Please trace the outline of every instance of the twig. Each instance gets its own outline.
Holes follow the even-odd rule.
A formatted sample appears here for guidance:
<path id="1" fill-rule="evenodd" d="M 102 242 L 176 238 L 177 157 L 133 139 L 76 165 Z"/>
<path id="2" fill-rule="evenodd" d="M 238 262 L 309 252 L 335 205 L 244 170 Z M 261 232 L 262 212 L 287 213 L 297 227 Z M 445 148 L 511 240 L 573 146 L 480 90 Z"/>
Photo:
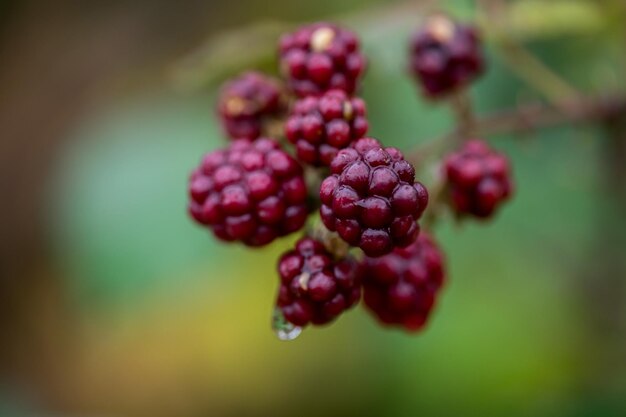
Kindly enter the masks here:
<path id="1" fill-rule="evenodd" d="M 514 109 L 500 111 L 484 116 L 476 118 L 473 125 L 473 133 L 482 137 L 506 133 L 521 133 L 558 125 L 570 123 L 575 124 L 584 124 L 604 120 L 620 114 L 626 114 L 626 97 L 602 96 L 604 97 L 579 99 L 565 102 L 559 107 L 538 103 L 524 105 Z M 408 159 L 412 161 L 421 161 L 446 148 L 459 134 L 458 128 L 437 139 L 429 141 L 408 153 Z"/>
<path id="2" fill-rule="evenodd" d="M 476 120 L 469 94 L 466 88 L 456 92 L 449 98 L 448 103 L 454 113 L 456 121 L 456 130 L 445 140 L 439 142 L 441 146 L 452 147 L 447 143 L 452 139 L 458 144 L 463 140 L 472 137 L 475 133 Z M 431 229 L 439 217 L 440 209 L 446 198 L 447 194 L 447 185 L 444 178 L 438 173 L 434 184 L 430 187 L 429 204 L 425 216 L 423 225 L 427 229 Z"/>
<path id="3" fill-rule="evenodd" d="M 467 90 L 463 89 L 462 91 L 457 92 L 450 97 L 450 105 L 455 115 L 457 127 L 457 133 L 461 136 L 466 138 L 471 136 L 473 133 L 475 122 L 475 116 L 473 110 L 472 103 Z"/>

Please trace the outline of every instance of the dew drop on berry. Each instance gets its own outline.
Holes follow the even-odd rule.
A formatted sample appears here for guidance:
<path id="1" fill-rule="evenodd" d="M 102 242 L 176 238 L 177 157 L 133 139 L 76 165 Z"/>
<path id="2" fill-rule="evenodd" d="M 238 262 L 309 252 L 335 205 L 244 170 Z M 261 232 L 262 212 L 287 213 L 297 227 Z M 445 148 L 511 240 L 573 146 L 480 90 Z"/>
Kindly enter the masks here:
<path id="1" fill-rule="evenodd" d="M 296 339 L 300 335 L 302 331 L 302 327 L 293 324 L 286 320 L 283 313 L 281 309 L 277 307 L 274 309 L 271 322 L 272 328 L 278 339 L 284 341 L 290 341 Z"/>

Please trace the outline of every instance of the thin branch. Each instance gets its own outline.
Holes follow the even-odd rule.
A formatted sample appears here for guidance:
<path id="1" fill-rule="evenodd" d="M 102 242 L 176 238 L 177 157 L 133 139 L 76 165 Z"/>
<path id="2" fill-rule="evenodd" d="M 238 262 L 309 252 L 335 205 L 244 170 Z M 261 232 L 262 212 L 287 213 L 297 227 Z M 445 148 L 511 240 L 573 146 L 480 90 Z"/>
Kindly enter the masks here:
<path id="1" fill-rule="evenodd" d="M 500 111 L 484 116 L 475 119 L 472 132 L 481 137 L 507 133 L 522 133 L 564 124 L 586 124 L 604 120 L 621 114 L 626 116 L 626 97 L 619 97 L 603 96 L 605 97 L 579 99 L 564 102 L 558 107 L 541 103 L 527 104 L 514 109 Z M 439 138 L 429 141 L 408 153 L 408 159 L 412 161 L 420 161 L 444 150 L 461 133 L 456 129 Z"/>
<path id="2" fill-rule="evenodd" d="M 469 92 L 465 89 L 462 90 L 455 93 L 450 97 L 449 103 L 454 113 L 457 126 L 457 132 L 461 135 L 467 138 L 473 134 L 475 122 L 475 115 L 473 109 L 471 98 L 469 96 Z"/>

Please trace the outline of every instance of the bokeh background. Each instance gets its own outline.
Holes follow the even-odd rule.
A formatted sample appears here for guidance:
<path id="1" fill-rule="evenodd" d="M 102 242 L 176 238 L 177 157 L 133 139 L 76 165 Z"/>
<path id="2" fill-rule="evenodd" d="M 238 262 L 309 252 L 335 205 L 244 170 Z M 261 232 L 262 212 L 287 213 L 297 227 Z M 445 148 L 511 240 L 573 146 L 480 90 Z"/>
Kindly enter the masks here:
<path id="1" fill-rule="evenodd" d="M 0 416 L 20 417 L 59 416 L 369 416 L 626 416 L 626 137 L 624 129 L 579 125 L 487 138 L 512 157 L 518 193 L 492 223 L 443 223 L 435 232 L 448 256 L 449 281 L 427 330 L 416 336 L 378 326 L 362 308 L 353 309 L 329 328 L 309 329 L 295 342 L 279 342 L 268 326 L 276 289 L 275 258 L 294 241 L 288 237 L 261 251 L 220 244 L 186 218 L 186 177 L 203 153 L 225 143 L 212 111 L 218 83 L 248 67 L 276 73 L 274 43 L 279 33 L 303 22 L 328 19 L 346 24 L 360 34 L 371 63 L 361 91 L 369 106 L 371 134 L 406 150 L 452 129 L 453 117 L 447 108 L 423 101 L 405 71 L 407 36 L 432 6 L 467 20 L 481 16 L 472 1 L 298 0 L 193 1 L 133 0 L 102 2 L 18 0 L 0 2 L 0 219 Z M 502 26 L 572 85 L 588 94 L 626 94 L 626 3 L 622 0 L 513 0 Z M 483 18 L 490 69 L 471 91 L 478 112 L 487 112 L 545 98 L 502 59 L 492 21 Z"/>

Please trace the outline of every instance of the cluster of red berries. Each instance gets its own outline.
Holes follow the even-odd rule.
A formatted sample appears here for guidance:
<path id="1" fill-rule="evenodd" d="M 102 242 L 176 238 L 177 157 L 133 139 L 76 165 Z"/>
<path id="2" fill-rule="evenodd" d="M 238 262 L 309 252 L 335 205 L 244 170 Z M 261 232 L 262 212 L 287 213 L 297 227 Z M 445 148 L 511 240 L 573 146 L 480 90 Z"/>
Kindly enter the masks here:
<path id="1" fill-rule="evenodd" d="M 285 135 L 290 142 L 295 145 L 297 158 L 303 162 L 316 166 L 329 166 L 339 150 L 348 147 L 354 140 L 362 137 L 367 133 L 368 127 L 365 104 L 362 99 L 355 97 L 350 97 L 343 90 L 331 90 L 320 97 L 310 96 L 297 101 L 294 105 L 285 126 Z"/>
<path id="2" fill-rule="evenodd" d="M 320 212 L 323 223 L 329 230 L 337 232 L 348 244 L 360 247 L 367 256 L 381 256 L 390 252 L 396 247 L 404 247 L 414 242 L 419 232 L 417 221 L 425 209 L 428 201 L 427 189 L 420 183 L 415 181 L 415 171 L 412 165 L 404 159 L 403 154 L 396 148 L 384 148 L 376 139 L 364 138 L 355 142 L 353 147 L 342 150 L 331 163 L 331 175 L 324 180 L 320 189 L 320 199 L 322 204 Z"/>
<path id="3" fill-rule="evenodd" d="M 326 324 L 357 302 L 361 295 L 360 276 L 358 272 L 359 264 L 349 257 L 334 261 L 332 254 L 326 249 L 322 243 L 311 238 L 303 238 L 296 244 L 295 249 L 284 254 L 277 265 L 281 281 L 277 301 L 277 307 L 281 309 L 286 320 L 297 326 L 304 326 L 309 323 L 316 324 Z"/>
<path id="4" fill-rule="evenodd" d="M 304 224 L 308 216 L 307 201 L 307 191 L 301 166 L 287 153 L 281 149 L 279 143 L 272 139 L 260 138 L 253 142 L 243 139 L 235 140 L 226 150 L 219 150 L 206 154 L 199 167 L 192 173 L 189 188 L 191 199 L 189 209 L 191 214 L 199 223 L 209 226 L 217 237 L 226 241 L 238 240 L 250 246 L 261 246 L 269 243 L 276 238 L 299 230 Z"/>
<path id="5" fill-rule="evenodd" d="M 484 67 L 483 60 L 477 33 L 474 27 L 463 25 L 453 21 L 445 16 L 437 15 L 430 18 L 422 28 L 413 34 L 411 41 L 411 55 L 410 68 L 420 82 L 424 93 L 431 97 L 439 97 L 452 92 L 466 85 L 482 73 Z"/>
<path id="6" fill-rule="evenodd" d="M 366 60 L 359 50 L 359 42 L 357 36 L 350 31 L 328 23 L 316 23 L 301 28 L 293 33 L 284 35 L 279 41 L 279 51 L 282 71 L 285 76 L 292 91 L 299 97 L 317 96 L 331 89 L 338 89 L 350 94 L 354 93 L 357 88 L 360 77 L 365 70 Z"/>
<path id="7" fill-rule="evenodd" d="M 233 140 L 227 148 L 208 153 L 191 175 L 189 186 L 189 210 L 192 217 L 224 241 L 238 241 L 250 246 L 263 246 L 277 238 L 300 230 L 317 205 L 322 223 L 312 237 L 300 238 L 294 249 L 284 254 L 278 262 L 280 281 L 276 307 L 282 332 L 330 322 L 358 302 L 363 291 L 366 305 L 381 322 L 411 330 L 422 329 L 433 307 L 444 278 L 443 255 L 431 237 L 421 232 L 418 222 L 428 203 L 427 188 L 415 179 L 415 168 L 397 148 L 383 146 L 377 139 L 366 137 L 368 126 L 365 102 L 354 95 L 366 65 L 356 34 L 332 24 L 317 22 L 282 37 L 279 46 L 279 56 L 286 85 L 256 72 L 249 72 L 227 83 L 220 94 L 217 107 L 225 132 Z M 474 30 L 440 17 L 432 21 L 412 39 L 412 66 L 429 96 L 439 95 L 461 87 L 481 71 L 482 63 Z M 473 140 L 461 151 L 446 158 L 445 171 L 455 210 L 483 217 L 488 216 L 511 191 L 506 159 Z M 264 137 L 276 121 L 282 121 L 285 139 L 293 145 L 294 158 L 282 146 L 280 141 Z M 363 255 L 349 251 L 350 247 L 362 249 Z M 305 178 L 318 176 L 307 186 Z M 290 107 L 286 93 L 293 95 Z"/>
<path id="8" fill-rule="evenodd" d="M 426 233 L 421 233 L 416 241 L 408 247 L 401 249 L 397 249 L 392 253 L 379 258 L 365 259 L 362 279 L 364 283 L 364 300 L 366 305 L 376 316 L 383 323 L 403 326 L 410 330 L 418 330 L 424 325 L 435 303 L 437 294 L 444 280 L 443 256 L 435 242 Z"/>
<path id="9" fill-rule="evenodd" d="M 457 152 L 451 154 L 444 160 L 444 168 L 450 193 L 450 197 L 453 208 L 460 215 L 471 215 L 481 218 L 486 218 L 492 215 L 498 206 L 510 196 L 512 191 L 512 184 L 507 157 L 491 149 L 483 140 L 470 140 Z"/>
<path id="10" fill-rule="evenodd" d="M 284 114 L 287 107 L 283 90 L 279 81 L 258 72 L 249 71 L 225 84 L 220 93 L 217 109 L 225 133 L 232 139 L 255 139 L 267 133 L 267 127 L 274 121 L 279 121 Z"/>

